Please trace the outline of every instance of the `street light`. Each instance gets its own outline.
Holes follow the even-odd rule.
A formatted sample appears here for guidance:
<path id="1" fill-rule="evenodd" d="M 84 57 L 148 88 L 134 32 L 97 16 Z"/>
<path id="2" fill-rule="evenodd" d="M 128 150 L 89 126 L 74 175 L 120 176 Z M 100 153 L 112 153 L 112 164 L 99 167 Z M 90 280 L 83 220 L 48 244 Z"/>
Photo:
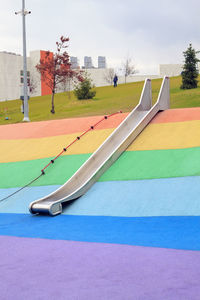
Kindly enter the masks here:
<path id="1" fill-rule="evenodd" d="M 29 111 L 28 104 L 28 96 L 27 79 L 27 66 L 26 49 L 26 34 L 25 21 L 25 17 L 26 15 L 31 13 L 31 11 L 29 11 L 25 10 L 25 0 L 22 0 L 22 10 L 18 12 L 15 12 L 16 16 L 17 14 L 21 14 L 22 16 L 23 35 L 23 64 L 24 82 L 24 116 L 23 121 L 27 122 L 31 121 L 29 119 L 29 114 L 28 116 Z"/>

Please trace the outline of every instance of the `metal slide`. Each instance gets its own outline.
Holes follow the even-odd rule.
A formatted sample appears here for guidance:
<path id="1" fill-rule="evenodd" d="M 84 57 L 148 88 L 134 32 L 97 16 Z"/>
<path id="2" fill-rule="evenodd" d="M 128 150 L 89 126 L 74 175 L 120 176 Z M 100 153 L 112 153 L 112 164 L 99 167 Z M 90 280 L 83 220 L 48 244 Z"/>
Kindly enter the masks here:
<path id="1" fill-rule="evenodd" d="M 161 110 L 169 109 L 170 96 L 169 89 L 169 77 L 164 77 L 157 101 L 152 108 L 152 98 L 151 81 L 150 79 L 146 79 L 139 103 L 133 110 L 105 141 L 82 166 L 77 171 L 67 182 L 54 192 L 46 196 L 31 203 L 29 209 L 32 214 L 45 214 L 56 215 L 62 213 L 62 203 L 76 199 L 83 195 L 116 160 L 126 149 L 141 132 L 157 113 Z"/>

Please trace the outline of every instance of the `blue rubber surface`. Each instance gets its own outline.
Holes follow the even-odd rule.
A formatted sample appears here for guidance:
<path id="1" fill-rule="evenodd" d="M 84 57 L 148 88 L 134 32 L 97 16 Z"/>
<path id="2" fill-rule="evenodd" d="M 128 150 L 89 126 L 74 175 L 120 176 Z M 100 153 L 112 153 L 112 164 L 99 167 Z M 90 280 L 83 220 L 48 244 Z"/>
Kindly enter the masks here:
<path id="1" fill-rule="evenodd" d="M 193 177 L 188 177 L 160 179 L 133 181 L 105 182 L 97 182 L 86 194 L 69 205 L 63 210 L 64 214 L 74 215 L 109 216 L 139 217 L 152 216 L 196 216 L 200 215 L 200 177 L 191 176 Z M 29 213 L 28 209 L 29 203 L 52 192 L 60 186 L 41 186 L 39 187 L 30 187 L 20 192 L 14 196 L 1 203 L 0 204 L 0 213 Z M 16 190 L 14 189 L 1 189 L 0 191 L 1 197 L 5 196 Z"/>
<path id="2" fill-rule="evenodd" d="M 51 185 L 53 186 L 48 185 L 50 186 L 46 186 L 32 187 L 30 186 L 26 188 L 7 199 L 1 202 L 1 200 L 0 203 L 0 213 L 28 213 L 29 215 L 29 204 L 33 201 L 45 196 L 59 188 L 61 186 L 55 185 Z M 0 189 L 0 200 L 6 197 L 18 190 L 21 188 L 9 188 L 7 189 Z"/>
<path id="3" fill-rule="evenodd" d="M 189 177 L 173 178 L 131 181 L 105 182 L 98 182 L 83 196 L 76 200 L 65 209 L 63 214 L 83 215 L 121 216 L 130 217 L 161 216 L 200 216 L 200 177 L 193 177 Z"/>
<path id="4" fill-rule="evenodd" d="M 90 242 L 105 243 L 123 244 L 143 246 L 192 250 L 200 250 L 200 217 L 156 217 L 136 218 L 114 217 L 71 216 L 61 215 L 55 217 L 33 216 L 26 214 L 0 214 L 0 235 L 9 236 L 41 238 L 60 240 L 66 240 Z"/>

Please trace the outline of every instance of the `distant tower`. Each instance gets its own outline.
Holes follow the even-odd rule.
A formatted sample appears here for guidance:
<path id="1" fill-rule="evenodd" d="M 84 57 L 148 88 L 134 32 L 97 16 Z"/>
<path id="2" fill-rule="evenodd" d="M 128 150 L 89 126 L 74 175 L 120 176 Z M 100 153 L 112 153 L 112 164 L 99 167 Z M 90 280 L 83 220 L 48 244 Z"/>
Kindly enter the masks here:
<path id="1" fill-rule="evenodd" d="M 93 68 L 92 59 L 91 57 L 85 56 L 84 59 L 84 67 L 85 69 L 89 69 Z"/>
<path id="2" fill-rule="evenodd" d="M 98 56 L 98 68 L 106 68 L 106 57 L 104 56 Z"/>
<path id="3" fill-rule="evenodd" d="M 71 57 L 73 56 L 70 57 L 71 69 L 78 69 L 79 67 L 78 61 L 77 57 Z"/>

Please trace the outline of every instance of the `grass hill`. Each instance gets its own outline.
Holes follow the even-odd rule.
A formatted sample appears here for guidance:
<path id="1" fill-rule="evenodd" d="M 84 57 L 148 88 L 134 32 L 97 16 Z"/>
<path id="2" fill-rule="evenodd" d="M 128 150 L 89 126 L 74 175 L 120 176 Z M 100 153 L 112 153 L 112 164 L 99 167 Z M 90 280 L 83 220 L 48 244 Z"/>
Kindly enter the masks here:
<path id="1" fill-rule="evenodd" d="M 49 120 L 76 117 L 83 117 L 95 115 L 109 114 L 121 110 L 124 112 L 131 111 L 138 102 L 140 97 L 144 82 L 134 82 L 136 83 L 121 84 L 115 90 L 112 86 L 104 87 L 100 87 L 96 88 L 96 97 L 92 100 L 77 100 L 73 94 L 73 92 L 69 93 L 61 93 L 55 95 L 55 115 L 50 114 L 51 99 L 51 95 L 46 96 L 34 97 L 29 100 L 29 116 L 31 121 Z M 181 76 L 177 77 L 172 77 L 170 80 L 171 108 L 196 107 L 200 106 L 200 88 L 189 90 L 180 90 L 181 80 Z M 20 108 L 21 104 L 21 100 L 0 102 L 0 125 L 5 124 L 22 122 L 23 117 Z M 161 84 L 162 79 L 152 80 L 153 103 L 156 101 Z M 6 116 L 10 119 L 5 120 Z"/>

